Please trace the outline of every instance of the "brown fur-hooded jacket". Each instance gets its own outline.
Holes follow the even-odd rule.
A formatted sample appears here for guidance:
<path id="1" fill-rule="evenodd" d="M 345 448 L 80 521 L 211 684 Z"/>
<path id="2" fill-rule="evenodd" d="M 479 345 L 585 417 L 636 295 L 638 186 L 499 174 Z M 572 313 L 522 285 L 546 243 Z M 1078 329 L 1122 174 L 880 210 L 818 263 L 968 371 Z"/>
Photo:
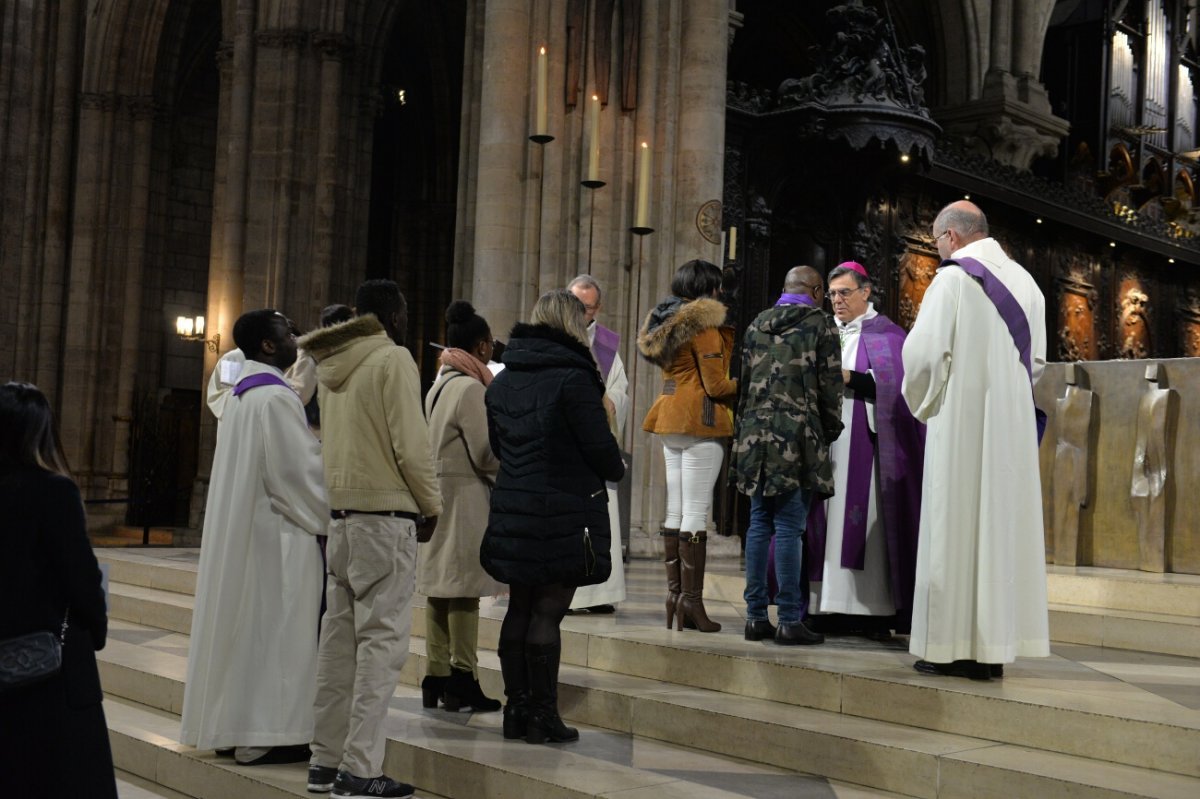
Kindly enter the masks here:
<path id="1" fill-rule="evenodd" d="M 684 434 L 703 437 L 726 437 L 732 435 L 731 410 L 737 395 L 737 380 L 729 378 L 730 360 L 733 349 L 733 330 L 725 324 L 728 309 L 716 299 L 704 298 L 688 301 L 671 296 L 650 312 L 639 332 L 637 344 L 642 356 L 663 369 L 664 382 L 661 394 L 648 412 L 643 424 L 643 430 L 657 434 Z"/>

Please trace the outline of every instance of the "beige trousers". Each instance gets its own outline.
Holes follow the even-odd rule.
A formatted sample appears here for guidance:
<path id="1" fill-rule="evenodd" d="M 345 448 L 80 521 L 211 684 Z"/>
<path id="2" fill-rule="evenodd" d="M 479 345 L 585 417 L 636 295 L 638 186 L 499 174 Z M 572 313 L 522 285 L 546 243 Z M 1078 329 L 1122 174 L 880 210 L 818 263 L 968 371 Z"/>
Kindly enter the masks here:
<path id="1" fill-rule="evenodd" d="M 319 646 L 312 764 L 340 768 L 359 778 L 381 776 L 386 739 L 383 730 L 389 704 L 408 654 L 417 549 L 415 524 L 411 520 L 375 515 L 357 514 L 332 521 L 327 547 L 328 574 L 326 611 L 323 618 Z"/>
<path id="2" fill-rule="evenodd" d="M 478 597 L 458 598 L 440 598 L 428 597 L 426 609 L 426 630 L 427 674 L 438 677 L 450 676 L 452 667 L 462 671 L 469 671 L 477 679 L 477 653 L 479 610 L 479 601 Z"/>

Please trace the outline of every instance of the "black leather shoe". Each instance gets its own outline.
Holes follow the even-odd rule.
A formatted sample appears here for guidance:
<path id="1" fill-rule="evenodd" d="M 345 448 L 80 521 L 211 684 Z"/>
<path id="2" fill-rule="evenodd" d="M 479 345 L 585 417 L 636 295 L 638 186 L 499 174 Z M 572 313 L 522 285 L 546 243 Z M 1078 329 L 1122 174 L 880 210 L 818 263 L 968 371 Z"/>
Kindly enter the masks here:
<path id="1" fill-rule="evenodd" d="M 987 664 L 981 664 L 973 660 L 959 660 L 949 664 L 937 663 L 923 660 L 919 660 L 914 663 L 914 669 L 920 673 L 933 675 L 962 677 L 979 681 L 987 681 L 991 679 L 991 667 Z"/>
<path id="2" fill-rule="evenodd" d="M 822 644 L 825 640 L 823 635 L 809 630 L 801 620 L 796 622 L 780 622 L 774 636 L 775 643 L 779 645 L 813 645 Z"/>
<path id="3" fill-rule="evenodd" d="M 990 676 L 993 678 L 1004 678 L 1004 668 L 1003 664 L 987 664 L 990 671 Z"/>
<path id="4" fill-rule="evenodd" d="M 766 619 L 760 620 L 747 620 L 745 628 L 744 640 L 753 641 L 759 641 L 774 638 L 776 634 L 776 628 Z"/>

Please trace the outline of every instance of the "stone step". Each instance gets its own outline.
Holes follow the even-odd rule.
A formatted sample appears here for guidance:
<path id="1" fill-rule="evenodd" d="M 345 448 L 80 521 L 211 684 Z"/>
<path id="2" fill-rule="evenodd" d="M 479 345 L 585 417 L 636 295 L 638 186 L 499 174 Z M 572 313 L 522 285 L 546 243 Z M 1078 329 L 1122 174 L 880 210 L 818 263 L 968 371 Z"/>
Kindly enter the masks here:
<path id="1" fill-rule="evenodd" d="M 478 797 L 524 797 L 528 799 L 588 798 L 743 799 L 760 796 L 757 786 L 774 783 L 777 787 L 825 782 L 807 775 L 594 729 L 582 728 L 579 745 L 531 747 L 521 742 L 505 742 L 500 734 L 500 714 L 460 714 L 420 710 L 420 690 L 403 686 L 397 689 L 389 715 L 385 770 L 417 784 L 419 796 Z M 136 672 L 149 666 L 118 665 L 113 661 L 130 660 L 132 652 L 118 651 L 102 662 L 102 677 L 109 693 L 106 704 L 117 766 L 194 797 L 276 797 L 304 795 L 303 766 L 245 767 L 178 744 L 179 717 L 153 704 L 164 698 L 152 690 L 140 693 L 146 703 L 114 692 L 139 693 L 138 688 L 167 679 L 176 695 L 170 703 L 182 703 L 182 679 L 157 672 L 154 679 L 111 681 L 115 668 Z M 899 794 L 834 783 L 835 796 L 895 797 Z M 153 668 L 178 674 L 186 663 L 169 664 L 180 657 L 166 653 Z M 642 760 L 643 766 L 624 765 L 620 760 Z M 637 756 L 630 759 L 627 753 L 631 743 Z"/>
<path id="2" fill-rule="evenodd" d="M 907 652 L 832 637 L 824 647 L 787 649 L 743 641 L 738 633 L 713 635 L 669 632 L 658 627 L 656 610 L 630 600 L 618 617 L 570 617 L 563 622 L 563 662 L 599 671 L 659 681 L 683 688 L 696 688 L 994 741 L 1200 777 L 1200 712 L 1125 680 L 1126 664 L 1094 664 L 1103 654 L 1065 647 L 1071 657 L 1024 660 L 1009 668 L 1005 680 L 987 683 L 931 678 L 913 673 Z M 114 617 L 183 633 L 191 627 L 185 616 L 191 597 L 150 588 L 115 586 Z M 1151 676 L 1145 682 L 1184 685 L 1198 673 L 1192 661 L 1158 667 L 1165 677 Z M 485 610 L 480 622 L 480 649 L 496 648 L 503 608 Z M 424 634 L 424 612 L 419 608 L 414 611 L 413 635 L 418 639 Z M 630 586 L 636 588 L 643 577 L 633 573 Z M 405 681 L 416 684 L 417 673 L 406 673 Z M 727 625 L 732 611 L 723 609 Z M 498 680 L 490 688 L 498 694 Z"/>
<path id="3" fill-rule="evenodd" d="M 1160 574 L 1131 570 L 1107 569 L 1092 567 L 1064 567 L 1047 565 L 1048 601 L 1055 604 L 1177 616 L 1195 619 L 1200 617 L 1200 575 L 1178 574 Z"/>
<path id="4" fill-rule="evenodd" d="M 1200 790 L 1200 779 L 1127 766 L 1112 766 L 1089 759 L 999 744 L 987 740 L 918 729 L 901 724 L 794 706 L 565 665 L 560 672 L 560 706 L 565 717 L 572 721 L 780 768 L 795 769 L 837 780 L 851 781 L 885 791 L 920 797 L 990 795 L 981 785 L 993 785 L 997 796 L 1014 780 L 1030 789 L 1021 795 L 1061 795 L 1065 785 L 1073 792 L 1109 789 L 1101 795 L 1192 796 Z M 119 640 L 131 631 L 149 637 L 155 631 L 118 621 L 110 646 L 99 655 L 103 683 L 108 693 L 175 713 L 181 707 L 186 664 L 186 637 L 159 631 L 159 638 L 140 646 Z M 424 672 L 423 641 L 415 640 L 397 692 L 415 711 L 419 706 L 418 680 Z M 497 697 L 503 689 L 495 654 L 480 653 L 481 681 L 486 692 Z M 499 714 L 477 714 L 471 721 L 496 725 Z M 452 718 L 460 714 L 416 711 L 425 717 Z M 960 793 L 946 793 L 945 781 L 963 786 Z M 1097 772 L 1105 775 L 1102 783 L 1091 778 Z"/>
<path id="5" fill-rule="evenodd" d="M 116 777 L 118 796 L 122 799 L 195 799 L 186 795 L 157 784 L 151 781 L 116 768 Z"/>
<path id="6" fill-rule="evenodd" d="M 1052 641 L 1200 658 L 1200 617 L 1188 617 L 1172 614 L 1149 613 L 1059 604 L 1050 604 L 1049 609 L 1050 632 Z"/>

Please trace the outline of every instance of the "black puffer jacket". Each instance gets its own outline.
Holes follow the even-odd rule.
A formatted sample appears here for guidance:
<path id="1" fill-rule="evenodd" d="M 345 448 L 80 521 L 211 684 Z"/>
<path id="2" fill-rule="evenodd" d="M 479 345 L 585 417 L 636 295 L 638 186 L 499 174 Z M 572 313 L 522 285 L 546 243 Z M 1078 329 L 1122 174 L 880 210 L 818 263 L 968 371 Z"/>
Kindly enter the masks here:
<path id="1" fill-rule="evenodd" d="M 619 481 L 625 470 L 602 404 L 603 387 L 591 350 L 564 332 L 544 325 L 517 324 L 513 329 L 503 359 L 506 368 L 492 382 L 485 395 L 492 448 L 500 460 L 500 469 L 491 497 L 489 523 L 481 549 L 481 564 L 492 577 L 507 584 L 540 585 L 559 583 L 578 586 L 604 582 L 611 571 L 606 481 Z"/>

